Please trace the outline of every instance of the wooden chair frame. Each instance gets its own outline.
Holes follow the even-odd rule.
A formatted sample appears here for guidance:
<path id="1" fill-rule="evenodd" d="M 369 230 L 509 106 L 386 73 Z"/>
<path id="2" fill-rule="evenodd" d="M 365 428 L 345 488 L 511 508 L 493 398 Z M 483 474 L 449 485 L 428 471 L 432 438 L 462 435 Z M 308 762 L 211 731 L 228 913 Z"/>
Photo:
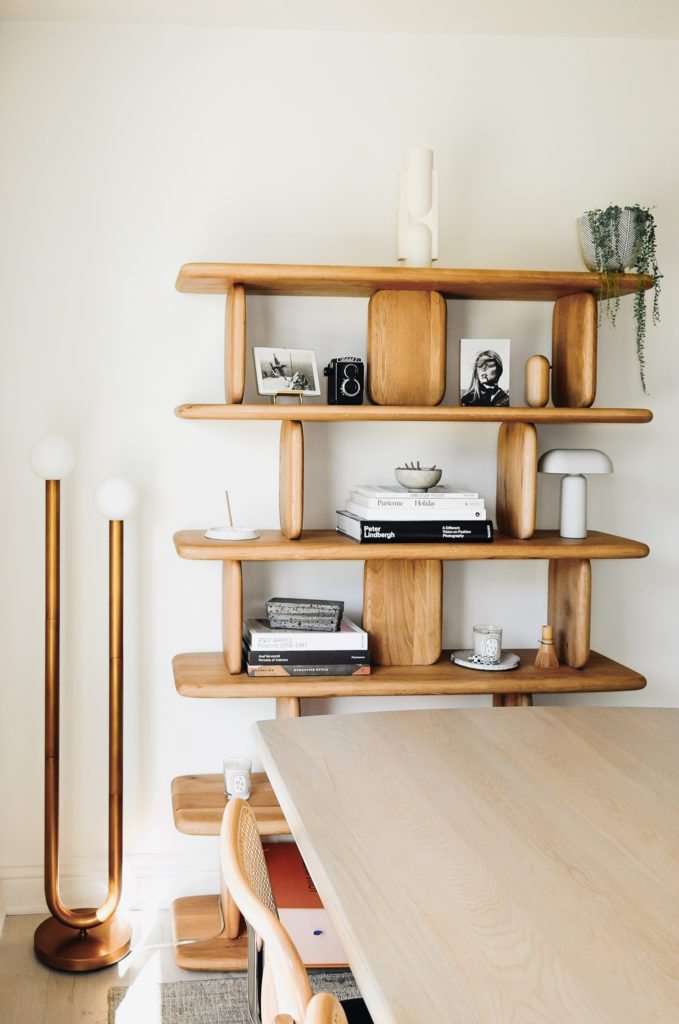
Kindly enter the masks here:
<path id="1" fill-rule="evenodd" d="M 293 942 L 278 918 L 256 820 L 254 813 L 247 803 L 237 798 L 227 801 L 220 833 L 220 860 L 225 883 L 248 926 L 248 988 L 250 1013 L 255 1024 L 272 1024 L 277 1015 L 289 1015 L 294 1024 L 303 1024 L 307 1007 L 313 995 L 306 969 Z"/>

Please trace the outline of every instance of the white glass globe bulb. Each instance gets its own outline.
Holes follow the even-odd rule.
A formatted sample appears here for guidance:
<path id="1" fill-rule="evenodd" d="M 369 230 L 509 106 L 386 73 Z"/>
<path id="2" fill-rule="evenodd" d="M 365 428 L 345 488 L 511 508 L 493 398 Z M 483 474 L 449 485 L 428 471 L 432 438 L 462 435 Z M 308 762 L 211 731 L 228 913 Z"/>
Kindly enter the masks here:
<path id="1" fill-rule="evenodd" d="M 75 449 L 69 439 L 61 435 L 45 435 L 32 445 L 29 455 L 30 465 L 36 475 L 46 480 L 59 480 L 68 475 L 74 467 L 75 461 Z"/>
<path id="2" fill-rule="evenodd" d="M 132 514 L 137 504 L 137 492 L 130 482 L 121 478 L 109 478 L 100 484 L 96 491 L 95 498 L 97 509 L 106 519 L 114 521 L 123 520 Z"/>

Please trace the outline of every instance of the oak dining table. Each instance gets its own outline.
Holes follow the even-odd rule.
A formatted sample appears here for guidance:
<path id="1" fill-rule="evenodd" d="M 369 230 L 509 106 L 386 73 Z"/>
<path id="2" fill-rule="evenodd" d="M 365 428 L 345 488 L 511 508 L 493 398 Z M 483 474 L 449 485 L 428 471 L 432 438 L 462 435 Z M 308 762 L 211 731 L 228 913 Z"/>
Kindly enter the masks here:
<path id="1" fill-rule="evenodd" d="M 679 709 L 555 706 L 524 708 L 448 708 L 328 715 L 258 722 L 254 727 L 255 743 L 293 835 L 336 930 L 375 1024 L 642 1024 L 679 1022 Z"/>

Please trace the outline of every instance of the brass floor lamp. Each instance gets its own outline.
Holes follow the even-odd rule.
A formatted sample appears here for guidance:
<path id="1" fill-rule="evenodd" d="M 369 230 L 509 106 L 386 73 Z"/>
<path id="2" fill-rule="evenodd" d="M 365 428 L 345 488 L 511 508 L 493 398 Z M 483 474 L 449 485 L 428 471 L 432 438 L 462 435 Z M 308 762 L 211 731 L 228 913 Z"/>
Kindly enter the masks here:
<path id="1" fill-rule="evenodd" d="M 119 962 L 130 950 L 131 925 L 114 915 L 120 898 L 122 877 L 123 721 L 123 519 L 133 511 L 136 499 L 133 488 L 124 480 L 112 479 L 102 484 L 97 491 L 97 506 L 109 522 L 109 809 L 108 832 L 108 894 L 99 908 L 68 909 L 62 902 L 59 891 L 59 721 L 60 686 L 59 669 L 60 601 L 60 480 L 71 471 L 75 460 L 72 444 L 61 436 L 49 436 L 37 441 L 30 452 L 33 470 L 46 481 L 46 557 L 45 682 L 45 897 L 51 916 L 39 925 L 33 938 L 36 956 L 47 965 L 67 971 L 89 971 Z"/>

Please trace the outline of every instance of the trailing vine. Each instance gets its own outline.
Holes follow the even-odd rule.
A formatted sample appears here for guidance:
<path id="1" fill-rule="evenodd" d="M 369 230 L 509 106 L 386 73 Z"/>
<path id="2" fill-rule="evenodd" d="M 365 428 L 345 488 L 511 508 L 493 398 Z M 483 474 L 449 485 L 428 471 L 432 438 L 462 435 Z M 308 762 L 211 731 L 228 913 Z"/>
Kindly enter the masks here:
<path id="1" fill-rule="evenodd" d="M 634 314 L 636 329 L 636 350 L 643 392 L 647 393 L 645 352 L 646 320 L 646 299 L 643 276 L 653 277 L 653 292 L 652 322 L 655 326 L 660 320 L 659 305 L 660 282 L 662 278 L 657 261 L 655 220 L 650 208 L 637 205 L 623 207 L 612 205 L 603 210 L 597 209 L 586 213 L 591 235 L 596 269 L 600 276 L 600 292 L 599 323 L 604 306 L 611 325 L 615 326 L 620 299 L 619 280 L 624 269 L 624 254 L 631 244 L 630 232 L 634 232 L 637 238 L 634 262 L 628 264 L 628 268 L 641 276 L 638 289 L 634 297 Z M 622 212 L 633 214 L 629 222 L 629 231 L 621 231 Z"/>

